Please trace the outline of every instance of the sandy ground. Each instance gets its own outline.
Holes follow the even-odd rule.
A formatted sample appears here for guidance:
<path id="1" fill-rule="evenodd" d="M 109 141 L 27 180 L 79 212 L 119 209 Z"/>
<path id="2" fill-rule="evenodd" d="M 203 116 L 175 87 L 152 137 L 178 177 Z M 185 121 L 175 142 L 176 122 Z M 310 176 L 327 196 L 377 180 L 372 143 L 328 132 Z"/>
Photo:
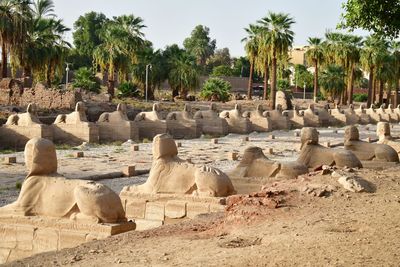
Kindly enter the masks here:
<path id="1" fill-rule="evenodd" d="M 265 188 L 283 191 L 283 197 L 277 210 L 264 205 L 249 205 L 242 203 L 224 213 L 201 216 L 195 220 L 187 221 L 180 224 L 164 226 L 150 231 L 126 233 L 103 240 L 87 243 L 75 248 L 41 254 L 9 264 L 13 266 L 59 266 L 63 265 L 88 266 L 234 266 L 400 266 L 400 166 L 383 170 L 360 170 L 356 174 L 372 183 L 376 189 L 374 193 L 351 193 L 342 188 L 331 175 L 316 175 L 303 177 L 290 181 L 269 181 Z M 274 160 L 287 161 L 296 159 L 298 155 L 299 137 L 295 137 L 294 131 L 277 131 L 270 133 L 250 133 L 250 142 L 243 142 L 243 136 L 232 134 L 220 139 L 219 144 L 211 144 L 210 139 L 182 140 L 179 155 L 185 159 L 191 159 L 195 163 L 212 165 L 228 172 L 238 163 L 228 159 L 228 153 L 235 151 L 242 152 L 247 146 L 254 145 L 263 148 L 268 157 Z M 123 165 L 136 164 L 138 170 L 149 168 L 151 164 L 151 144 L 140 144 L 140 152 L 133 152 L 129 145 L 92 147 L 85 151 L 85 157 L 78 159 L 69 157 L 75 150 L 58 150 L 59 172 L 70 178 L 80 178 L 120 170 Z M 1 165 L 0 174 L 0 182 L 4 188 L 0 191 L 1 205 L 11 202 L 17 197 L 18 191 L 14 184 L 25 177 L 24 163 L 9 165 Z M 320 128 L 320 142 L 334 144 L 343 142 L 343 128 Z M 99 181 L 106 184 L 118 193 L 124 185 L 144 182 L 147 175 L 143 176 Z M 375 126 L 360 126 L 361 138 L 375 138 Z M 310 188 L 329 188 L 328 193 L 321 197 L 317 197 Z M 396 125 L 392 130 L 392 135 L 400 136 L 400 126 Z M 19 162 L 23 162 L 23 153 L 15 153 Z M 273 148 L 275 154 L 267 155 L 268 148 Z M 270 135 L 275 135 L 275 139 L 271 140 Z"/>

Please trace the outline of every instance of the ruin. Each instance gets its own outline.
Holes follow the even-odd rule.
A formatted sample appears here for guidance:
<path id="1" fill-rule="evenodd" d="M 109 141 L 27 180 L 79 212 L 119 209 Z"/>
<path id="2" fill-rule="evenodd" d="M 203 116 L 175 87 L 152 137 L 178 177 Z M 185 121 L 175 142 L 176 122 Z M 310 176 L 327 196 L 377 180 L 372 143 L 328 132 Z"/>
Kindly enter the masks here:
<path id="1" fill-rule="evenodd" d="M 102 238 L 126 231 L 135 230 L 135 224 L 127 222 L 120 198 L 115 192 L 103 185 L 88 181 L 66 179 L 57 173 L 57 158 L 54 144 L 49 140 L 41 138 L 34 138 L 27 143 L 25 149 L 25 158 L 28 174 L 24 181 L 18 198 L 15 202 L 0 208 L 0 225 L 3 237 L 0 241 L 0 248 L 2 252 L 2 263 L 29 256 L 36 253 L 60 249 L 77 245 L 87 241 Z"/>
<path id="2" fill-rule="evenodd" d="M 271 121 L 271 126 L 272 130 L 286 130 L 291 129 L 291 124 L 288 111 L 283 111 L 281 106 L 279 104 L 276 109 L 271 111 L 265 111 L 263 115 L 269 117 Z"/>
<path id="3" fill-rule="evenodd" d="M 271 124 L 271 119 L 267 116 L 264 113 L 263 107 L 261 105 L 257 105 L 256 109 L 252 111 L 247 111 L 243 113 L 243 117 L 247 118 L 250 120 L 252 129 L 251 130 L 251 131 L 262 132 L 267 132 L 271 130 L 272 129 Z"/>
<path id="4" fill-rule="evenodd" d="M 395 122 L 395 118 L 393 117 L 388 113 L 386 113 L 386 111 L 385 104 L 382 104 L 377 110 L 376 108 L 376 112 L 381 116 L 381 120 L 379 121 L 390 122 Z"/>
<path id="5" fill-rule="evenodd" d="M 240 105 L 236 104 L 233 110 L 226 110 L 221 112 L 220 114 L 220 118 L 222 118 L 226 120 L 228 124 L 228 129 L 229 133 L 245 134 L 250 133 L 250 132 L 252 128 L 249 118 L 243 116 L 243 113 Z"/>
<path id="6" fill-rule="evenodd" d="M 109 113 L 105 113 L 101 114 L 97 122 L 99 130 L 99 137 L 101 142 L 105 142 L 122 141 L 130 140 L 139 141 L 139 130 L 135 123 L 129 120 L 126 113 L 126 104 L 118 104 L 116 111 Z"/>
<path id="7" fill-rule="evenodd" d="M 151 140 L 158 134 L 166 133 L 167 131 L 167 124 L 165 120 L 164 121 L 160 113 L 160 109 L 159 104 L 155 103 L 151 112 L 142 112 L 136 115 L 134 122 L 138 125 L 139 131 L 139 138 L 141 139 L 146 138 Z"/>
<path id="8" fill-rule="evenodd" d="M 369 115 L 368 115 L 366 110 L 364 104 L 361 104 L 359 108 L 355 110 L 355 114 L 359 117 L 359 123 L 362 124 L 368 124 L 372 122 L 374 122 L 373 121 Z"/>
<path id="9" fill-rule="evenodd" d="M 299 111 L 297 107 L 294 108 L 292 117 L 290 119 L 293 125 L 300 128 L 303 127 L 318 127 L 321 125 L 318 111 L 315 110 L 314 105 L 310 104 L 306 110 L 301 110 Z"/>
<path id="10" fill-rule="evenodd" d="M 356 126 L 348 126 L 345 130 L 344 145 L 346 150 L 352 151 L 361 161 L 372 161 L 370 160 L 385 162 L 399 162 L 399 157 L 397 153 L 393 148 L 388 145 L 382 144 L 374 144 L 362 141 L 359 138 L 359 132 Z"/>
<path id="11" fill-rule="evenodd" d="M 190 108 L 186 103 L 183 111 L 179 112 L 172 112 L 168 114 L 166 119 L 167 129 L 168 133 L 174 138 L 179 139 L 190 139 L 197 138 L 201 136 L 201 127 L 199 123 L 191 117 Z"/>
<path id="12" fill-rule="evenodd" d="M 299 157 L 297 161 L 298 163 L 303 164 L 312 169 L 320 168 L 324 165 L 332 166 L 358 168 L 362 167 L 360 160 L 350 151 L 341 149 L 337 149 L 327 148 L 319 144 L 319 135 L 318 131 L 314 128 L 308 127 L 304 127 L 301 131 L 301 149 Z"/>
<path id="13" fill-rule="evenodd" d="M 392 104 L 389 104 L 387 109 L 385 109 L 385 113 L 389 115 L 392 121 L 393 122 L 397 123 L 400 122 L 400 114 L 396 112 L 396 109 L 394 109 Z"/>
<path id="14" fill-rule="evenodd" d="M 377 143 L 380 144 L 385 144 L 390 146 L 398 153 L 400 153 L 400 142 L 396 141 L 391 135 L 390 126 L 390 124 L 386 122 L 380 122 L 377 124 L 377 128 L 376 132 L 379 139 Z"/>
<path id="15" fill-rule="evenodd" d="M 228 134 L 229 130 L 227 121 L 223 118 L 220 118 L 218 112 L 217 112 L 215 103 L 211 103 L 209 110 L 204 110 L 198 111 L 195 113 L 194 118 L 199 125 L 200 123 L 201 130 L 203 134 L 222 136 Z"/>
<path id="16" fill-rule="evenodd" d="M 375 105 L 372 104 L 369 108 L 365 110 L 366 114 L 368 115 L 370 119 L 370 123 L 375 123 L 375 124 L 381 121 L 383 121 L 383 119 L 381 115 L 376 109 Z M 360 109 L 362 109 L 362 106 L 360 106 Z"/>
<path id="17" fill-rule="evenodd" d="M 331 111 L 332 116 L 337 120 L 338 124 L 345 125 L 351 125 L 359 123 L 360 119 L 360 118 L 354 111 L 354 106 L 351 104 L 347 110 L 342 110 L 340 106 L 336 105 L 337 106 L 333 109 Z"/>
<path id="18" fill-rule="evenodd" d="M 4 148 L 8 148 L 17 149 L 23 148 L 28 141 L 33 138 L 46 138 L 52 141 L 53 137 L 52 129 L 48 126 L 41 123 L 37 116 L 37 112 L 35 104 L 29 104 L 26 109 L 26 113 L 18 114 L 14 114 L 9 116 L 6 123 L 0 127 L 0 147 Z"/>

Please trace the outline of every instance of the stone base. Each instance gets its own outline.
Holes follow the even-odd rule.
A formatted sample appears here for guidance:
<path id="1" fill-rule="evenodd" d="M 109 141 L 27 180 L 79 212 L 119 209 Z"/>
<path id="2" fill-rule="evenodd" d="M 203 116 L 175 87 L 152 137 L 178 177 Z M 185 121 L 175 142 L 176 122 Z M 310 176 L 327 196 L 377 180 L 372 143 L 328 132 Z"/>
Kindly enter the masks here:
<path id="1" fill-rule="evenodd" d="M 0 264 L 9 262 L 31 256 L 35 254 L 50 251 L 60 250 L 64 248 L 69 248 L 74 247 L 89 241 L 106 238 L 110 236 L 125 232 L 135 230 L 135 223 L 131 222 L 115 224 L 100 224 L 80 223 L 65 219 L 57 219 L 40 217 L 12 216 L 0 216 Z"/>
<path id="2" fill-rule="evenodd" d="M 226 199 L 219 197 L 197 197 L 189 195 L 163 194 L 147 194 L 127 192 L 122 192 L 120 195 L 126 214 L 127 218 L 134 220 L 137 225 L 137 230 L 144 230 L 158 227 L 165 224 L 169 224 L 179 222 L 186 219 L 190 219 L 196 217 L 197 215 L 215 212 L 224 211 L 225 207 Z"/>
<path id="3" fill-rule="evenodd" d="M 371 169 L 382 170 L 389 168 L 392 168 L 400 165 L 400 163 L 392 162 L 373 161 L 361 161 L 363 168 Z"/>

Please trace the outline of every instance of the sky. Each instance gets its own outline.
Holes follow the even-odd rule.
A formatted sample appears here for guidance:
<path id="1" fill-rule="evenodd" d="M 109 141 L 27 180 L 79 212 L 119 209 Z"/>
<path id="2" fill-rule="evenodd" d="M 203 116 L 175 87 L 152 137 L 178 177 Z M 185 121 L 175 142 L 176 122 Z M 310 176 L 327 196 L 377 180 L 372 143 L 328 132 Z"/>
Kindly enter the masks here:
<path id="1" fill-rule="evenodd" d="M 231 0 L 54 0 L 57 15 L 64 20 L 65 24 L 72 29 L 74 23 L 80 15 L 92 11 L 101 12 L 110 17 L 125 14 L 133 14 L 144 19 L 144 23 L 147 27 L 144 31 L 147 40 L 152 41 L 155 48 L 163 48 L 174 43 L 182 46 L 183 40 L 190 35 L 195 26 L 201 24 L 210 28 L 210 36 L 217 41 L 217 48 L 229 47 L 232 56 L 241 56 L 245 54 L 241 41 L 246 35 L 244 29 L 250 24 L 267 15 L 268 11 L 289 13 L 295 19 L 296 23 L 293 27 L 295 34 L 294 45 L 303 45 L 307 43 L 308 37 L 322 37 L 327 29 L 334 30 L 340 19 L 342 0 Z M 72 44 L 72 34 L 68 34 L 67 38 Z"/>

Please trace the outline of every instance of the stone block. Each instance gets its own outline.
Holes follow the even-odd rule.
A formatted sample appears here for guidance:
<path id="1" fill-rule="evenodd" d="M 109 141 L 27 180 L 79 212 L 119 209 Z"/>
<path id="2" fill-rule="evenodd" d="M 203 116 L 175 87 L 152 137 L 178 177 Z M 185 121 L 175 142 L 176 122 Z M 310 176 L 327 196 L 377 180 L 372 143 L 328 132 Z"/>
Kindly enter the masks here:
<path id="1" fill-rule="evenodd" d="M 212 139 L 211 138 L 211 143 L 214 144 L 218 144 L 218 141 L 220 141 L 216 138 Z"/>
<path id="2" fill-rule="evenodd" d="M 34 253 L 38 253 L 57 250 L 58 249 L 59 233 L 57 230 L 43 228 L 41 229 L 37 229 L 34 234 L 33 247 L 33 251 Z"/>
<path id="3" fill-rule="evenodd" d="M 146 210 L 146 200 L 142 200 L 136 199 L 138 200 L 128 200 L 128 202 L 126 204 L 126 216 L 129 218 L 136 218 L 143 219 L 145 218 Z"/>
<path id="4" fill-rule="evenodd" d="M 137 145 L 132 145 L 132 150 L 135 151 L 139 151 L 139 145 L 135 144 Z"/>
<path id="5" fill-rule="evenodd" d="M 330 142 L 326 142 L 325 145 L 327 148 L 330 148 L 331 146 Z"/>
<path id="6" fill-rule="evenodd" d="M 176 144 L 178 148 L 181 147 L 182 147 L 182 143 L 181 142 L 177 142 Z"/>
<path id="7" fill-rule="evenodd" d="M 84 156 L 84 152 L 80 151 L 79 152 L 75 152 L 74 155 L 75 158 L 83 158 Z"/>
<path id="8" fill-rule="evenodd" d="M 248 142 L 249 141 L 249 137 L 247 136 L 242 139 L 244 143 L 245 142 Z"/>
<path id="9" fill-rule="evenodd" d="M 275 154 L 274 153 L 273 148 L 268 148 L 268 153 L 271 155 Z"/>
<path id="10" fill-rule="evenodd" d="M 138 231 L 142 231 L 151 229 L 159 227 L 163 225 L 164 223 L 164 221 L 162 220 L 153 220 L 141 219 L 137 219 L 135 220 L 136 226 L 136 230 Z"/>
<path id="11" fill-rule="evenodd" d="M 145 219 L 150 220 L 163 221 L 165 217 L 165 210 L 164 203 L 152 202 L 147 202 L 146 205 L 145 215 Z"/>
<path id="12" fill-rule="evenodd" d="M 60 238 L 59 247 L 58 249 L 70 248 L 75 247 L 85 242 L 86 242 L 86 233 L 82 232 L 67 230 L 61 230 L 60 233 Z"/>
<path id="13" fill-rule="evenodd" d="M 30 251 L 14 249 L 13 251 L 12 249 L 8 258 L 7 262 L 11 262 L 13 261 L 23 259 L 32 256 L 32 251 Z"/>
<path id="14" fill-rule="evenodd" d="M 17 234 L 16 227 L 11 225 L 10 226 L 2 224 L 1 226 L 0 224 L 0 248 L 9 248 L 11 249 L 16 247 L 17 243 Z"/>
<path id="15" fill-rule="evenodd" d="M 271 135 L 268 137 L 272 140 L 276 139 L 275 138 L 275 135 Z"/>
<path id="16" fill-rule="evenodd" d="M 213 212 L 224 212 L 225 210 L 225 205 L 215 204 L 210 204 L 210 210 L 211 214 Z"/>
<path id="17" fill-rule="evenodd" d="M 238 160 L 238 153 L 237 152 L 233 152 L 229 154 L 229 158 L 230 160 L 234 160 L 234 161 Z"/>
<path id="18" fill-rule="evenodd" d="M 296 131 L 295 130 L 294 135 L 295 137 L 299 137 L 300 136 L 300 132 Z"/>
<path id="19" fill-rule="evenodd" d="M 210 204 L 208 203 L 189 202 L 188 202 L 187 205 L 187 217 L 192 218 L 196 217 L 197 215 L 209 213 L 210 209 Z"/>
<path id="20" fill-rule="evenodd" d="M 16 234 L 17 242 L 17 249 L 27 251 L 32 251 L 33 249 L 33 242 L 35 229 L 33 227 L 29 226 L 17 226 L 17 236 Z"/>
<path id="21" fill-rule="evenodd" d="M 5 248 L 0 248 L 0 264 L 6 263 L 8 261 L 11 251 L 11 249 Z"/>
<path id="22" fill-rule="evenodd" d="M 130 166 L 125 166 L 122 171 L 124 176 L 126 177 L 130 177 L 135 176 L 136 172 L 135 171 L 135 167 L 137 166 L 133 165 L 128 165 Z"/>
<path id="23" fill-rule="evenodd" d="M 16 157 L 4 157 L 3 159 L 4 163 L 8 164 L 12 164 L 17 162 Z"/>
<path id="24" fill-rule="evenodd" d="M 184 218 L 186 215 L 186 202 L 184 201 L 178 201 L 170 200 L 172 201 L 168 201 L 165 206 L 165 216 L 169 218 L 174 219 Z"/>

